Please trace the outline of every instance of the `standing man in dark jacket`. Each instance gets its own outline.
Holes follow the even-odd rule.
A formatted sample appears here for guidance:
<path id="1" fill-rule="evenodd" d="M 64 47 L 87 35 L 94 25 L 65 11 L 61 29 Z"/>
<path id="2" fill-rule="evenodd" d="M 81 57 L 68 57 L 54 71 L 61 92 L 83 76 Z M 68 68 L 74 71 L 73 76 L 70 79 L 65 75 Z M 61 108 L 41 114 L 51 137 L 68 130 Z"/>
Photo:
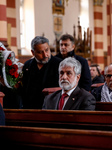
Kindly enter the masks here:
<path id="1" fill-rule="evenodd" d="M 64 59 L 70 56 L 70 57 L 74 57 L 76 59 L 81 63 L 82 67 L 81 73 L 81 77 L 79 81 L 79 86 L 80 88 L 84 88 L 85 90 L 90 91 L 91 87 L 91 77 L 89 67 L 86 59 L 77 55 L 75 55 L 74 51 L 75 45 L 73 36 L 72 36 L 68 34 L 64 34 L 66 35 L 62 35 L 62 37 L 60 39 L 60 53 L 55 56 L 62 59 Z"/>
<path id="2" fill-rule="evenodd" d="M 34 38 L 31 43 L 31 51 L 34 57 L 26 62 L 25 63 L 23 67 L 23 108 L 30 109 L 41 109 L 43 104 L 44 96 L 42 92 L 43 89 L 45 88 L 54 87 L 58 87 L 58 81 L 59 77 L 58 70 L 59 63 L 61 62 L 61 59 L 54 57 L 51 54 L 49 44 L 49 40 L 44 37 L 43 37 L 38 36 Z"/>

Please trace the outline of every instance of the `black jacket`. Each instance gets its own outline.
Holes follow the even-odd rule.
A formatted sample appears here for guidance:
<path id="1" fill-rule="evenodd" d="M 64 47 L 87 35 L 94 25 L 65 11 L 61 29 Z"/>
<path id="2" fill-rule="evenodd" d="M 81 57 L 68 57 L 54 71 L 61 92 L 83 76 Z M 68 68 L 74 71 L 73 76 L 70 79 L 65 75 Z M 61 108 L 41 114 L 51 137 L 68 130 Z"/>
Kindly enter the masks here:
<path id="1" fill-rule="evenodd" d="M 102 86 L 95 88 L 91 91 L 91 93 L 96 99 L 96 101 L 101 101 L 101 92 L 103 85 Z"/>
<path id="2" fill-rule="evenodd" d="M 0 86 L 0 91 L 4 93 L 5 95 L 3 99 L 3 108 L 14 109 L 21 109 L 22 107 L 22 100 L 21 95 L 19 91 L 19 89 L 15 90 L 14 90 L 2 85 L 1 83 Z"/>
<path id="3" fill-rule="evenodd" d="M 74 57 L 76 59 L 81 63 L 82 67 L 81 73 L 81 77 L 79 81 L 79 86 L 80 88 L 84 88 L 85 90 L 90 91 L 91 89 L 91 77 L 89 67 L 86 59 L 80 56 L 76 55 L 75 56 L 74 50 L 68 53 L 68 57 L 71 56 L 69 57 Z M 63 59 L 62 55 L 61 54 L 61 53 L 58 54 L 54 57 L 57 57 Z"/>
<path id="4" fill-rule="evenodd" d="M 59 64 L 61 61 L 61 59 L 51 56 L 51 58 L 48 63 L 44 64 L 44 66 L 39 70 L 37 66 L 37 62 L 36 62 L 35 58 L 31 59 L 26 62 L 25 63 L 23 67 L 23 95 L 22 93 L 23 101 L 23 108 L 32 109 L 41 109 L 42 107 L 43 102 L 44 98 L 44 94 L 42 92 L 43 89 L 46 88 L 52 87 L 56 87 L 60 86 L 58 84 L 59 77 L 58 70 Z"/>

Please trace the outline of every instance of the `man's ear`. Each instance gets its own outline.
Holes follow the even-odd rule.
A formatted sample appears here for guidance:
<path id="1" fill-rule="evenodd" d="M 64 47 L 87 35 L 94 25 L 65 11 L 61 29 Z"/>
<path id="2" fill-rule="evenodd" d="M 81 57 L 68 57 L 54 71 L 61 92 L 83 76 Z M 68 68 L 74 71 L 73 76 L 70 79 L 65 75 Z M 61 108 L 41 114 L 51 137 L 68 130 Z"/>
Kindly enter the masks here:
<path id="1" fill-rule="evenodd" d="M 81 76 L 79 73 L 77 76 L 77 80 L 78 82 Z"/>
<path id="2" fill-rule="evenodd" d="M 75 49 L 75 44 L 74 45 L 73 43 L 72 48 Z"/>
<path id="3" fill-rule="evenodd" d="M 31 50 L 32 55 L 34 56 L 34 50 Z"/>

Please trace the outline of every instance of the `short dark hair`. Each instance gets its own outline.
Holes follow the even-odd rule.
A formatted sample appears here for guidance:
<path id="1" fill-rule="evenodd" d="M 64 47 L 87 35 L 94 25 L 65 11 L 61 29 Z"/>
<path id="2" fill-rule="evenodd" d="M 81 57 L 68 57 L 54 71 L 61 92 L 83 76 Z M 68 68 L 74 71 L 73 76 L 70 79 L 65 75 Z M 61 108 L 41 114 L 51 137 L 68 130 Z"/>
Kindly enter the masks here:
<path id="1" fill-rule="evenodd" d="M 97 73 L 98 71 L 99 76 L 101 76 L 101 74 L 99 68 L 98 69 L 99 65 L 97 64 L 91 64 L 90 67 L 96 67 Z"/>
<path id="2" fill-rule="evenodd" d="M 41 44 L 48 43 L 49 46 L 49 40 L 47 38 L 40 36 L 36 36 L 31 42 L 31 48 L 34 52 L 35 48 L 35 46 Z"/>
<path id="3" fill-rule="evenodd" d="M 74 45 L 75 43 L 75 41 L 73 36 L 69 34 L 65 34 L 61 36 L 60 39 L 60 40 L 64 40 L 62 41 L 69 39 L 70 39 L 70 40 Z"/>

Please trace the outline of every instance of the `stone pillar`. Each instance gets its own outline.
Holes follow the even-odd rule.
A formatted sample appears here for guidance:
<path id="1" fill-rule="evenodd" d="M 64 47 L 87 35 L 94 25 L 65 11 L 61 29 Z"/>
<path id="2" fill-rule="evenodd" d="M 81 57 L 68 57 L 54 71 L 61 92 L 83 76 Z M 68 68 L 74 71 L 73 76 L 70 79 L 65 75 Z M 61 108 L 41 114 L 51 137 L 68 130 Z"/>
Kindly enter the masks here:
<path id="1" fill-rule="evenodd" d="M 6 10 L 6 0 L 0 0 L 0 42 L 2 42 L 6 47 L 7 45 L 7 23 Z"/>
<path id="2" fill-rule="evenodd" d="M 112 0 L 107 0 L 107 64 L 108 66 L 111 62 L 112 64 Z"/>
<path id="3" fill-rule="evenodd" d="M 94 52 L 94 62 L 100 65 L 103 70 L 104 67 L 104 57 L 103 42 L 103 8 L 102 6 L 103 0 L 94 0 L 94 49 L 95 47 Z"/>

